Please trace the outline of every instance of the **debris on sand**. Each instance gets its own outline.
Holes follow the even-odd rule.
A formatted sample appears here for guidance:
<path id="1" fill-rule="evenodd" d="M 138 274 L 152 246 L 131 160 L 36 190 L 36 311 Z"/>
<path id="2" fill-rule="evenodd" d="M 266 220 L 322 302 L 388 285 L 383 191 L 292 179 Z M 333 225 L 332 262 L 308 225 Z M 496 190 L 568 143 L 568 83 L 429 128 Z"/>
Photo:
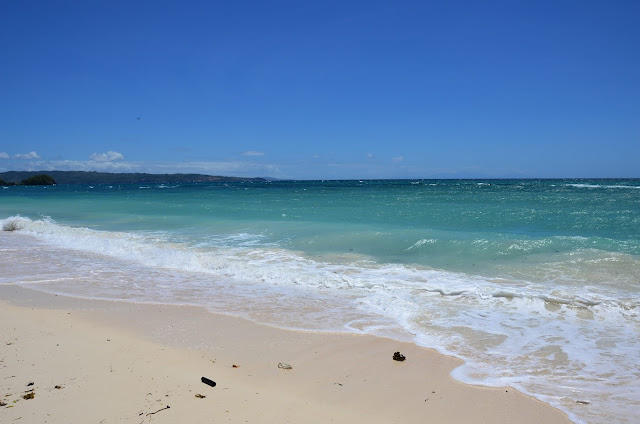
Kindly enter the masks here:
<path id="1" fill-rule="evenodd" d="M 291 370 L 292 368 L 292 366 L 290 364 L 281 362 L 278 364 L 278 368 L 286 370 Z"/>
<path id="2" fill-rule="evenodd" d="M 154 412 L 148 413 L 145 415 L 148 416 L 153 415 L 158 413 L 159 412 L 169 409 L 170 409 L 170 406 L 168 405 L 164 408 L 162 408 Z"/>
<path id="3" fill-rule="evenodd" d="M 407 358 L 404 355 L 399 352 L 395 352 L 393 355 L 393 360 L 398 361 L 403 361 Z"/>
<path id="4" fill-rule="evenodd" d="M 216 382 L 205 377 L 201 377 L 201 382 L 208 385 L 212 387 L 214 387 L 216 386 Z"/>
<path id="5" fill-rule="evenodd" d="M 207 398 L 205 397 L 207 396 L 198 393 L 194 395 L 196 396 L 194 397 L 201 399 Z"/>
<path id="6" fill-rule="evenodd" d="M 30 392 L 26 394 L 21 397 L 26 400 L 33 399 L 34 399 L 35 395 L 35 393 L 34 392 Z"/>

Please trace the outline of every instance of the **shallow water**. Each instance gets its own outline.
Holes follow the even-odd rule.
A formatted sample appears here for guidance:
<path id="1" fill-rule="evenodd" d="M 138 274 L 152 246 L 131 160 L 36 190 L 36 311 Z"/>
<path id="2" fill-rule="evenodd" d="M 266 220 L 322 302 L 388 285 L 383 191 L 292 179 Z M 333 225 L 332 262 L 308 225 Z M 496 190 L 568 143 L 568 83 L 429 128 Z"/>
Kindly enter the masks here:
<path id="1" fill-rule="evenodd" d="M 210 309 L 288 328 L 364 332 L 404 339 L 463 358 L 467 363 L 453 373 L 464 382 L 491 385 L 510 385 L 566 410 L 576 422 L 633 422 L 640 408 L 640 325 L 638 291 L 640 287 L 640 180 L 396 180 L 392 181 L 313 181 L 223 184 L 21 187 L 0 189 L 0 225 L 6 230 L 0 237 L 2 256 L 12 267 L 0 276 L 0 283 L 16 283 L 50 292 L 86 297 L 203 305 Z"/>

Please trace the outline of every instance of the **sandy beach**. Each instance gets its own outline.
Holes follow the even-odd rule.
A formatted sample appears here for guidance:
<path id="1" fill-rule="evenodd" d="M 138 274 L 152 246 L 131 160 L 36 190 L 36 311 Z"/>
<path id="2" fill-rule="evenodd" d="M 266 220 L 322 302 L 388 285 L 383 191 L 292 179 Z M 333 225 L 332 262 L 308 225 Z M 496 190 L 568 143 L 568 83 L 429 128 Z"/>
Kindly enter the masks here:
<path id="1" fill-rule="evenodd" d="M 318 333 L 282 330 L 227 316 L 212 314 L 201 308 L 88 300 L 52 295 L 11 285 L 0 286 L 0 318 L 3 329 L 0 342 L 0 380 L 2 384 L 0 422 L 82 423 L 172 423 L 183 422 L 336 423 L 362 421 L 381 423 L 439 422 L 444 423 L 570 423 L 564 414 L 545 404 L 509 388 L 472 387 L 455 381 L 448 375 L 460 361 L 410 344 L 364 335 Z M 397 350 L 407 357 L 403 362 L 393 361 L 392 356 Z M 203 384 L 201 376 L 216 381 L 215 387 Z"/>

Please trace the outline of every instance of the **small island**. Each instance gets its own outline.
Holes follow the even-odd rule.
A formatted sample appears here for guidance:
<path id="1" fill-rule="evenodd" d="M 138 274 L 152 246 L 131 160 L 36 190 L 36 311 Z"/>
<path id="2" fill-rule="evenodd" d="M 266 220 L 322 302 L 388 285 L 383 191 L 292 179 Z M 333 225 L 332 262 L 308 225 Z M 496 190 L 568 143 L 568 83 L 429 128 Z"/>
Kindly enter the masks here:
<path id="1" fill-rule="evenodd" d="M 34 175 L 23 180 L 19 182 L 12 182 L 14 181 L 7 182 L 0 178 L 0 186 L 5 186 L 24 185 L 28 186 L 41 185 L 55 185 L 57 184 L 54 178 L 49 175 L 43 174 Z"/>

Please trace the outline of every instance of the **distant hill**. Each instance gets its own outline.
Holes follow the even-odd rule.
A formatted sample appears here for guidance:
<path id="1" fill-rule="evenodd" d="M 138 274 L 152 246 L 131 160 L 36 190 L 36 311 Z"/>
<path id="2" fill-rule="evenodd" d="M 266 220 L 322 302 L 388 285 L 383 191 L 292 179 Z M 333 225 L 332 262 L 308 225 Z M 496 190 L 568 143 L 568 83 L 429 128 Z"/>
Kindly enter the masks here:
<path id="1" fill-rule="evenodd" d="M 153 183 L 177 183 L 200 182 L 263 182 L 268 180 L 261 178 L 249 178 L 205 175 L 201 174 L 158 174 L 136 173 L 107 173 L 97 172 L 75 171 L 11 171 L 0 173 L 0 181 L 3 180 L 8 183 L 18 183 L 31 177 L 38 175 L 45 174 L 52 177 L 58 184 L 108 184 Z"/>

